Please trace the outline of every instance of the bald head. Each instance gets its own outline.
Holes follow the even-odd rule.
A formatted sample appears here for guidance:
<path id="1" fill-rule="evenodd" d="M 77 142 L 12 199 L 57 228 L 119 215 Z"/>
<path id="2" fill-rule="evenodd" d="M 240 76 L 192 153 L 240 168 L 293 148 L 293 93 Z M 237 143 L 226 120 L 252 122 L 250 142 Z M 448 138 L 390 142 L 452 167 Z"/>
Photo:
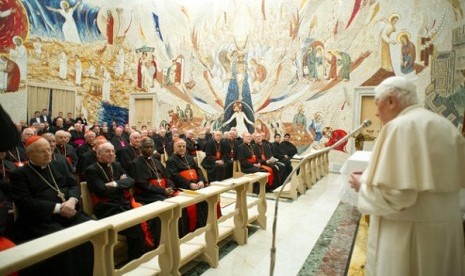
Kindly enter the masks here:
<path id="1" fill-rule="evenodd" d="M 67 142 L 68 136 L 68 132 L 61 130 L 60 130 L 56 132 L 55 135 L 57 145 L 62 146 L 66 144 Z"/>
<path id="2" fill-rule="evenodd" d="M 135 131 L 130 134 L 130 142 L 131 146 L 136 147 L 134 148 L 138 148 L 140 147 L 141 139 L 141 134 L 137 131 Z"/>
<path id="3" fill-rule="evenodd" d="M 250 133 L 246 132 L 244 132 L 242 136 L 244 143 L 248 144 L 250 143 L 252 139 L 252 135 Z"/>
<path id="4" fill-rule="evenodd" d="M 176 139 L 174 143 L 174 150 L 175 154 L 179 155 L 184 156 L 186 152 L 186 142 L 182 139 Z"/>
<path id="5" fill-rule="evenodd" d="M 220 142 L 220 139 L 221 141 L 223 135 L 221 131 L 215 131 L 213 134 L 214 139 L 216 142 Z"/>
<path id="6" fill-rule="evenodd" d="M 98 146 L 96 151 L 97 159 L 100 162 L 104 164 L 109 164 L 113 162 L 115 158 L 115 153 L 114 146 L 109 142 L 104 142 L 104 143 Z"/>

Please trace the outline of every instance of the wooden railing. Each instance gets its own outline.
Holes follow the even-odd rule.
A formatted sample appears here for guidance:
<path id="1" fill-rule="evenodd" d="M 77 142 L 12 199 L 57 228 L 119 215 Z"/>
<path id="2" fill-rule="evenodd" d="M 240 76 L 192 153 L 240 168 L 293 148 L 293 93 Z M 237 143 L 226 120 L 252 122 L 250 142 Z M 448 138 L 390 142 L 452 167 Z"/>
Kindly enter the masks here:
<path id="1" fill-rule="evenodd" d="M 302 159 L 294 161 L 293 169 L 281 186 L 274 190 L 276 197 L 272 230 L 272 246 L 270 250 L 270 276 L 274 275 L 275 260 L 276 252 L 275 241 L 276 243 L 277 217 L 280 197 L 289 197 L 293 199 L 297 199 L 297 191 L 304 193 L 307 188 L 311 188 L 315 183 L 329 172 L 329 160 L 328 155 L 330 151 L 338 147 L 348 140 L 362 129 L 371 125 L 371 120 L 365 120 L 362 124 L 331 146 L 311 153 L 303 157 Z M 298 177 L 293 177 L 295 175 Z"/>
<path id="2" fill-rule="evenodd" d="M 266 230 L 266 210 L 265 187 L 268 173 L 257 173 L 245 175 L 239 178 L 226 180 L 219 182 L 213 182 L 210 186 L 200 190 L 184 192 L 175 197 L 153 203 L 103 219 L 95 221 L 89 221 L 17 246 L 7 250 L 0 252 L 0 275 L 5 275 L 22 269 L 88 241 L 92 242 L 94 250 L 94 275 L 121 275 L 129 273 L 135 275 L 180 275 L 180 268 L 195 258 L 203 260 L 213 267 L 218 266 L 219 256 L 218 242 L 226 238 L 230 237 L 240 245 L 247 244 L 247 224 L 254 223 Z M 114 259 L 114 248 L 118 242 L 118 232 L 155 217 L 161 218 L 161 231 L 160 244 L 156 249 L 151 251 L 119 268 L 115 268 Z M 178 238 L 178 223 L 182 208 L 205 200 L 208 204 L 208 217 L 206 225 L 187 235 L 182 238 Z M 235 208 L 218 219 L 216 209 L 221 194 L 235 190 L 236 196 Z M 246 192 L 249 186 L 257 182 L 261 185 L 258 197 L 248 197 Z"/>

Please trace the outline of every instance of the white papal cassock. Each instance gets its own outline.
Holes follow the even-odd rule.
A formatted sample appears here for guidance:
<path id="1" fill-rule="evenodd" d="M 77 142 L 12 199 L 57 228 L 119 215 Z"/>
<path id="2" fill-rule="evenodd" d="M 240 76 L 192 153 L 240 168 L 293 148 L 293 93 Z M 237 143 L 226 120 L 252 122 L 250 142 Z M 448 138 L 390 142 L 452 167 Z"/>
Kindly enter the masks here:
<path id="1" fill-rule="evenodd" d="M 370 215 L 368 240 L 366 275 L 394 275 L 398 276 L 427 275 L 464 275 L 464 243 L 461 216 L 459 206 L 459 190 L 465 186 L 465 139 L 448 120 L 419 106 L 412 106 L 405 109 L 394 119 L 386 124 L 377 138 L 369 164 L 362 176 L 362 183 L 359 194 L 359 211 Z"/>

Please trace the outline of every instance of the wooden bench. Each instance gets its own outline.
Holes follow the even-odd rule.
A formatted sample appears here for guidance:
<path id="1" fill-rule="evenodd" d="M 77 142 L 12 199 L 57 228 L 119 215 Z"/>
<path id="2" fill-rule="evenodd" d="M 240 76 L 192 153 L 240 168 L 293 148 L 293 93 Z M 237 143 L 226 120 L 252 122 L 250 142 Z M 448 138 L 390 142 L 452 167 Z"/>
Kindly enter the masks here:
<path id="1" fill-rule="evenodd" d="M 93 210 L 93 204 L 90 192 L 87 187 L 87 182 L 80 182 L 81 194 L 81 199 L 83 211 L 86 214 L 96 219 Z M 114 255 L 114 263 L 117 265 L 121 264 L 127 261 L 128 259 L 126 238 L 122 235 L 118 235 L 118 240 L 119 242 L 115 245 L 114 250 L 115 250 Z"/>
<path id="2" fill-rule="evenodd" d="M 0 252 L 0 275 L 6 275 L 22 269 L 56 255 L 84 243 L 91 241 L 94 249 L 94 264 L 93 275 L 112 275 L 105 264 L 106 260 L 105 249 L 108 243 L 108 234 L 111 227 L 110 225 L 96 221 L 89 221 L 84 223 L 71 227 L 65 229 L 33 240 L 16 246 L 4 251 Z"/>
<path id="3" fill-rule="evenodd" d="M 219 260 L 219 253 L 218 242 L 230 236 L 240 245 L 247 243 L 247 224 L 252 223 L 258 224 L 262 229 L 266 229 L 266 208 L 265 189 L 268 173 L 256 173 L 237 178 L 214 183 L 210 186 L 196 191 L 185 191 L 175 197 L 153 203 L 109 217 L 84 223 L 7 250 L 0 252 L 0 275 L 17 271 L 89 240 L 94 244 L 95 260 L 94 275 L 180 275 L 180 268 L 194 259 L 199 259 L 204 261 L 212 267 L 217 267 Z M 118 233 L 123 230 L 156 217 L 160 218 L 161 223 L 160 244 L 157 248 L 130 262 L 125 264 L 121 267 L 115 269 L 116 247 L 120 242 Z M 181 216 L 183 208 L 206 200 L 208 207 L 208 213 L 207 224 L 180 239 L 178 235 L 178 221 Z M 218 219 L 216 210 L 221 194 L 232 191 L 236 191 L 236 204 L 235 208 Z M 85 182 L 81 184 L 83 191 L 82 200 L 88 213 L 92 209 L 90 196 Z M 247 198 L 246 189 L 256 182 L 260 183 L 260 193 L 258 197 Z"/>

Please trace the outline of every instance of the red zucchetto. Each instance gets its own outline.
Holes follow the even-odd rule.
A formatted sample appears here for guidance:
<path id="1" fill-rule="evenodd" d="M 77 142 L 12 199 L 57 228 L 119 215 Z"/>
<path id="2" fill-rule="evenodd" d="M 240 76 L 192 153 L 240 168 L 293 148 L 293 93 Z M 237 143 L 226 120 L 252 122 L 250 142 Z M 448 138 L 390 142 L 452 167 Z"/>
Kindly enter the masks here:
<path id="1" fill-rule="evenodd" d="M 42 138 L 41 136 L 35 135 L 33 136 L 32 136 L 26 140 L 25 145 L 26 148 L 38 140 Z"/>

